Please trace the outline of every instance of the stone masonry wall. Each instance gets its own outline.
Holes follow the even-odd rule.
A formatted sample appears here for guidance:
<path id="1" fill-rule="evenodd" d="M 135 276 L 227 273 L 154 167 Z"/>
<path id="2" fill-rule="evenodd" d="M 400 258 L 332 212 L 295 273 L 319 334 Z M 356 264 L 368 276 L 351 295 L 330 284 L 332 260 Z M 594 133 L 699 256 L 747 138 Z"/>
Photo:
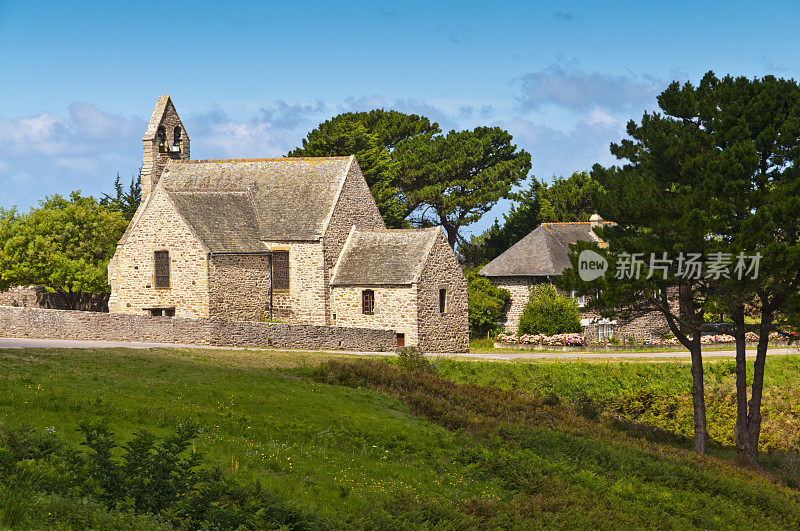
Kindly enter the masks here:
<path id="1" fill-rule="evenodd" d="M 442 231 L 440 231 L 421 273 L 418 285 L 418 296 L 419 348 L 424 352 L 469 352 L 468 304 L 467 297 L 467 281 L 459 264 Z M 439 288 L 445 288 L 447 292 L 446 309 L 445 313 L 439 313 Z"/>
<path id="2" fill-rule="evenodd" d="M 147 314 L 144 308 L 157 307 L 175 307 L 177 317 L 209 317 L 208 266 L 208 253 L 177 212 L 173 204 L 162 189 L 156 189 L 149 206 L 131 230 L 124 244 L 120 245 L 109 265 L 109 281 L 112 292 L 109 302 L 109 311 L 113 313 Z M 170 254 L 170 288 L 154 289 L 154 260 L 153 253 L 157 250 L 168 250 Z"/>
<path id="3" fill-rule="evenodd" d="M 332 314 L 336 316 L 332 323 L 337 326 L 388 329 L 393 329 L 398 333 L 405 333 L 405 344 L 409 346 L 418 344 L 417 308 L 417 290 L 416 285 L 391 287 L 383 286 L 333 286 L 331 293 Z M 375 296 L 374 315 L 365 315 L 362 310 L 362 292 L 366 289 L 372 289 Z"/>
<path id="4" fill-rule="evenodd" d="M 5 291 L 0 292 L 0 306 L 28 307 L 41 308 L 45 308 L 47 292 L 45 288 L 41 286 L 18 286 L 12 287 Z"/>
<path id="5" fill-rule="evenodd" d="M 355 225 L 357 229 L 384 229 L 385 225 L 365 180 L 357 163 L 353 163 L 343 185 L 339 199 L 334 208 L 329 225 L 323 239 L 324 243 L 325 263 L 325 285 L 326 295 L 330 295 L 330 283 L 332 272 L 351 229 Z M 332 308 L 329 296 L 326 301 L 327 311 L 327 323 L 332 324 Z"/>
<path id="6" fill-rule="evenodd" d="M 661 336 L 670 332 L 666 319 L 660 312 L 653 311 L 632 319 L 624 320 L 617 320 L 617 324 L 612 326 L 612 332 L 614 336 L 620 339 L 625 339 L 629 337 L 634 337 L 637 341 L 641 342 L 654 339 L 659 339 Z M 597 342 L 599 336 L 597 324 L 591 324 L 583 328 L 587 343 Z M 582 318 L 587 318 L 598 317 L 598 314 L 588 312 L 581 315 Z"/>
<path id="7" fill-rule="evenodd" d="M 268 255 L 213 255 L 209 264 L 209 317 L 239 321 L 259 321 L 266 317 L 269 309 L 270 265 Z"/>
<path id="8" fill-rule="evenodd" d="M 324 254 L 322 244 L 318 242 L 267 242 L 267 246 L 274 250 L 288 250 L 290 267 L 289 290 L 274 290 L 273 296 L 274 310 L 273 314 L 274 319 L 290 323 L 298 323 L 314 325 L 327 325 L 326 314 L 326 304 L 327 294 L 325 286 Z"/>
<path id="9" fill-rule="evenodd" d="M 181 150 L 178 154 L 169 152 L 161 153 L 159 151 L 157 138 L 143 140 L 143 159 L 141 189 L 143 201 L 154 189 L 168 160 L 174 158 L 185 160 L 190 158 L 190 141 L 171 100 L 166 107 L 161 124 L 165 127 L 168 146 L 172 146 L 174 127 L 179 126 L 182 131 Z"/>
<path id="10" fill-rule="evenodd" d="M 192 319 L 77 311 L 11 307 L 0 307 L 0 337 L 151 342 L 257 348 L 287 348 L 368 351 L 395 351 L 395 331 L 389 330 L 297 325 L 279 323 L 237 322 L 218 319 Z"/>
<path id="11" fill-rule="evenodd" d="M 510 333 L 516 334 L 518 329 L 520 317 L 528 301 L 530 293 L 531 287 L 537 283 L 535 277 L 493 277 L 489 279 L 496 287 L 508 290 L 511 295 L 510 303 L 506 310 L 505 323 L 505 329 Z"/>

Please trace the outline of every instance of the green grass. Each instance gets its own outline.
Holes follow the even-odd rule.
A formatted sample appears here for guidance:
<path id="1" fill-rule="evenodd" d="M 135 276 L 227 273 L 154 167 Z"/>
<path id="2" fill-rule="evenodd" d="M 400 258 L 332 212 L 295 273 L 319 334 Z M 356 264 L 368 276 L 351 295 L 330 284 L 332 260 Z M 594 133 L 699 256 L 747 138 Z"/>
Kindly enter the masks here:
<path id="1" fill-rule="evenodd" d="M 570 405 L 590 396 L 602 409 L 616 396 L 628 396 L 642 389 L 659 397 L 684 386 L 689 373 L 686 364 L 519 364 L 438 360 L 435 365 L 443 379 L 420 371 L 404 371 L 383 362 L 329 354 L 173 349 L 133 350 L 122 349 L 62 350 L 0 350 L 0 424 L 9 430 L 29 425 L 39 432 L 52 431 L 77 447 L 81 439 L 76 429 L 81 422 L 105 421 L 125 441 L 141 428 L 163 437 L 187 419 L 201 426 L 196 446 L 207 465 L 220 467 L 226 476 L 246 484 L 256 482 L 322 517 L 332 527 L 422 528 L 531 527 L 739 527 L 766 528 L 800 526 L 800 494 L 772 478 L 737 469 L 722 461 L 694 456 L 675 441 L 659 442 L 605 419 Z M 42 494 L 14 501 L 13 490 L 0 490 L 7 507 L 0 510 L 0 526 L 81 528 L 146 528 L 162 524 L 148 516 L 122 516 L 89 500 L 60 498 Z M 787 357 L 768 362 L 770 387 L 796 389 L 800 359 Z M 709 381 L 727 382 L 727 368 L 709 369 Z M 6 519 L 14 508 L 17 520 Z"/>
<path id="2" fill-rule="evenodd" d="M 550 397 L 572 404 L 586 405 L 587 401 L 600 412 L 625 420 L 636 421 L 681 437 L 691 437 L 693 433 L 691 398 L 691 377 L 687 361 L 649 363 L 616 361 L 612 362 L 508 363 L 462 362 L 440 359 L 436 363 L 440 374 L 457 382 L 522 390 L 539 396 Z M 762 449 L 771 452 L 800 452 L 800 355 L 771 356 L 767 362 L 764 383 Z M 704 378 L 708 411 L 709 435 L 726 457 L 734 443 L 733 427 L 735 420 L 735 363 L 731 361 L 708 361 L 704 363 Z M 748 385 L 752 384 L 752 358 L 748 364 Z"/>

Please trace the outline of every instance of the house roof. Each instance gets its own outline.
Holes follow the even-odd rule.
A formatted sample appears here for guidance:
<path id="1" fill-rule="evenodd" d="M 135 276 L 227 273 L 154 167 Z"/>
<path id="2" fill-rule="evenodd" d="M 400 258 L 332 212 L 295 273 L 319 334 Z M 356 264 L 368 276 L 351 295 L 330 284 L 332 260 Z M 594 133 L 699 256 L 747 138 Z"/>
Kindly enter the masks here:
<path id="1" fill-rule="evenodd" d="M 215 252 L 247 253 L 252 252 L 266 252 L 266 247 L 261 240 L 254 209 L 249 194 L 245 192 L 172 192 L 170 196 L 182 217 L 186 220 L 207 248 Z"/>
<path id="2" fill-rule="evenodd" d="M 430 229 L 410 229 L 352 230 L 339 257 L 331 283 L 333 285 L 403 285 L 415 283 L 441 229 Z"/>
<path id="3" fill-rule="evenodd" d="M 176 203 L 182 215 L 212 252 L 250 252 L 266 248 L 260 241 L 317 241 L 324 233 L 354 157 L 317 157 L 312 158 L 234 159 L 204 160 L 170 160 L 165 168 L 158 185 L 164 189 Z"/>
<path id="4" fill-rule="evenodd" d="M 572 223 L 543 223 L 502 254 L 483 267 L 480 271 L 481 275 L 489 277 L 520 276 L 557 276 L 572 265 L 569 260 L 570 245 L 582 241 L 598 241 L 597 237 L 592 230 L 593 224 L 589 222 L 576 222 Z"/>

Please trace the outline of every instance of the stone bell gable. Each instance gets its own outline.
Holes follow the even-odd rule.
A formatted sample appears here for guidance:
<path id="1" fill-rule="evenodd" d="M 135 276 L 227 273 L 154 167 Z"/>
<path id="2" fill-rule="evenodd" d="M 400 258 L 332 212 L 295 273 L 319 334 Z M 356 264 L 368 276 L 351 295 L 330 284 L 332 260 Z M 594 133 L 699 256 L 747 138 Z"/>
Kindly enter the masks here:
<path id="1" fill-rule="evenodd" d="M 167 162 L 171 160 L 188 160 L 190 156 L 190 139 L 169 96 L 165 95 L 158 99 L 152 115 L 143 138 L 143 157 L 141 189 L 143 201 L 155 187 Z"/>
<path id="2" fill-rule="evenodd" d="M 448 350 L 467 345 L 466 312 L 466 282 L 441 230 L 388 231 L 354 156 L 335 157 L 190 160 L 188 137 L 168 95 L 159 99 L 144 138 L 143 199 L 109 264 L 110 312 L 245 321 L 267 320 L 310 325 L 358 326 L 367 322 L 367 328 L 397 330 L 399 343 L 429 345 Z M 340 267 L 350 268 L 359 255 L 373 257 L 356 268 L 363 277 L 356 286 L 367 285 L 381 293 L 379 300 L 398 305 L 394 310 L 381 306 L 380 318 L 364 318 L 364 304 L 336 307 L 336 295 L 362 297 L 362 289 L 339 287 L 333 280 Z M 373 242 L 369 253 L 353 253 L 355 238 Z M 458 340 L 447 343 L 445 334 L 457 334 Z M 443 311 L 423 310 L 426 306 Z"/>

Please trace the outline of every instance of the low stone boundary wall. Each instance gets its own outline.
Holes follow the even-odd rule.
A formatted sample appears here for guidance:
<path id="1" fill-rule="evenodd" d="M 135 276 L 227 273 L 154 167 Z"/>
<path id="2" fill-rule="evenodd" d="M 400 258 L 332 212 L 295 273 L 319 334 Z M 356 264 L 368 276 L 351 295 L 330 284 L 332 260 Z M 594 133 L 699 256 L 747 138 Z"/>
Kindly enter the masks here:
<path id="1" fill-rule="evenodd" d="M 240 347 L 369 351 L 396 351 L 396 338 L 394 330 L 379 330 L 359 328 L 320 326 L 295 324 L 230 321 L 219 319 L 198 319 L 144 316 L 140 315 L 17 307 L 0 307 L 0 337 L 83 340 L 151 342 Z"/>

